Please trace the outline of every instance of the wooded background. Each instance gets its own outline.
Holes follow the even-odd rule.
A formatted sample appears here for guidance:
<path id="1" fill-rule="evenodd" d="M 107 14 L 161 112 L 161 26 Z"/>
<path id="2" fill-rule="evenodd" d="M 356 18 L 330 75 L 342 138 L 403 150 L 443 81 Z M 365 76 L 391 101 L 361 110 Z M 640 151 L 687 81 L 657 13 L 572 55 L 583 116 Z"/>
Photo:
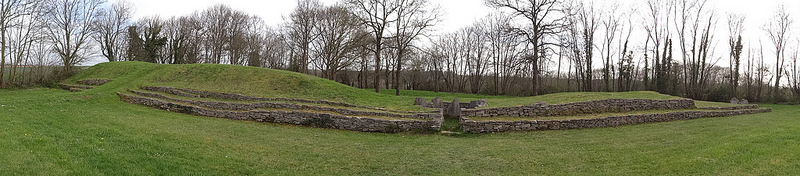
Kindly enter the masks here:
<path id="1" fill-rule="evenodd" d="M 163 17 L 156 16 L 133 19 L 133 4 L 123 1 L 111 3 L 100 0 L 2 0 L 0 10 L 1 61 L 0 66 L 0 88 L 27 87 L 51 84 L 75 72 L 74 66 L 101 55 L 107 61 L 140 61 L 167 64 L 211 63 L 240 65 L 280 69 L 315 75 L 355 87 L 375 90 L 392 89 L 398 94 L 400 89 L 497 95 L 525 96 L 559 92 L 582 91 L 628 91 L 649 90 L 701 100 L 726 101 L 734 97 L 757 102 L 795 102 L 800 100 L 800 77 L 797 65 L 800 37 L 791 35 L 796 27 L 786 6 L 776 6 L 773 16 L 761 29 L 754 29 L 766 34 L 762 42 L 745 43 L 742 38 L 746 16 L 734 13 L 721 14 L 704 0 L 644 0 L 646 8 L 635 8 L 627 4 L 597 5 L 589 1 L 571 0 L 484 0 L 485 4 L 496 11 L 471 25 L 451 33 L 439 33 L 432 28 L 441 22 L 443 11 L 427 0 L 344 0 L 334 5 L 325 5 L 315 0 L 300 0 L 295 10 L 278 26 L 267 26 L 260 17 L 220 4 L 185 16 Z M 728 33 L 719 34 L 717 28 L 727 29 Z M 727 65 L 717 64 L 726 59 Z"/>

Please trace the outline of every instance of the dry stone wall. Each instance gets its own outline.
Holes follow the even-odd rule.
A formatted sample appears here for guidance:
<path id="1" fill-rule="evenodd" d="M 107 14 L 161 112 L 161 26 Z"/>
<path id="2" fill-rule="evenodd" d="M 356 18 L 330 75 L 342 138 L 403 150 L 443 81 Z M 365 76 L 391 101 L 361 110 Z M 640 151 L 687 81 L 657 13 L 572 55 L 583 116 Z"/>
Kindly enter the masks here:
<path id="1" fill-rule="evenodd" d="M 371 109 L 383 111 L 403 113 L 415 113 L 417 112 L 399 111 L 386 109 L 366 106 L 356 105 L 345 103 L 339 102 L 335 102 L 324 100 L 309 100 L 305 99 L 283 98 L 268 98 L 248 96 L 239 94 L 229 93 L 212 92 L 181 88 L 165 87 L 142 87 L 142 89 L 151 91 L 164 92 L 177 95 L 189 97 L 208 98 L 223 99 L 245 101 L 277 101 L 298 102 L 302 103 L 325 104 L 337 106 L 360 108 Z M 437 111 L 430 111 L 430 113 L 439 112 Z"/>
<path id="2" fill-rule="evenodd" d="M 215 109 L 237 111 L 246 111 L 266 108 L 279 109 L 309 110 L 316 111 L 324 111 L 333 112 L 346 115 L 365 116 L 381 116 L 403 118 L 410 118 L 432 120 L 437 118 L 430 116 L 435 113 L 398 114 L 396 113 L 383 112 L 365 111 L 361 111 L 348 109 L 316 106 L 285 103 L 268 102 L 246 103 L 233 103 L 221 102 L 205 101 L 189 100 L 170 97 L 155 93 L 136 91 L 132 90 L 129 92 L 143 96 L 169 100 L 170 101 L 194 105 L 202 107 Z"/>
<path id="3" fill-rule="evenodd" d="M 650 110 L 692 109 L 696 108 L 693 100 L 688 99 L 655 100 L 647 99 L 607 99 L 601 100 L 562 104 L 550 105 L 542 103 L 515 107 L 507 107 L 476 109 L 466 109 L 461 111 L 461 117 L 484 117 L 507 116 L 523 117 L 544 116 L 565 116 L 596 113 L 623 112 Z"/>
<path id="4" fill-rule="evenodd" d="M 424 113 L 409 115 L 400 115 L 400 117 L 407 118 L 415 118 L 420 120 L 393 120 L 374 118 L 368 118 L 334 114 L 330 113 L 305 112 L 301 111 L 283 110 L 267 111 L 269 110 L 251 110 L 258 106 L 266 105 L 241 104 L 184 100 L 175 103 L 166 101 L 155 98 L 143 97 L 146 96 L 158 96 L 157 94 L 143 95 L 140 96 L 117 93 L 124 102 L 143 105 L 157 108 L 169 111 L 203 116 L 241 120 L 249 120 L 253 121 L 281 123 L 316 127 L 368 132 L 380 132 L 391 133 L 416 130 L 427 131 L 438 131 L 443 122 L 442 113 Z M 378 112 L 358 112 L 352 111 L 341 113 L 333 111 L 340 114 L 351 113 L 355 114 L 364 113 L 380 113 Z M 170 98 L 169 101 L 176 101 L 181 99 Z M 286 104 L 276 106 L 286 106 Z M 243 111 L 233 111 L 235 110 L 245 110 Z"/>
<path id="5" fill-rule="evenodd" d="M 96 86 L 98 85 L 102 85 L 111 81 L 112 80 L 106 79 L 85 79 L 77 82 L 77 83 L 85 85 L 92 85 Z"/>
<path id="6" fill-rule="evenodd" d="M 535 120 L 525 121 L 476 121 L 462 117 L 460 120 L 460 128 L 466 132 L 473 133 L 487 133 L 511 131 L 526 131 L 549 130 L 579 129 L 583 128 L 612 127 L 626 125 L 683 120 L 710 117 L 720 117 L 759 113 L 771 112 L 771 109 L 743 109 L 745 110 L 723 111 L 698 111 L 674 112 L 659 114 L 631 115 L 610 117 L 594 119 L 553 120 L 545 120 L 539 121 Z"/>
<path id="7" fill-rule="evenodd" d="M 758 109 L 759 107 L 759 105 L 757 104 L 753 104 L 749 105 L 738 106 L 726 107 L 704 107 L 699 109 L 717 110 L 733 110 L 750 109 Z"/>
<path id="8" fill-rule="evenodd" d="M 79 92 L 88 89 L 92 89 L 95 87 L 83 85 L 73 85 L 63 84 L 59 84 L 59 85 L 62 89 L 67 90 L 71 92 Z"/>

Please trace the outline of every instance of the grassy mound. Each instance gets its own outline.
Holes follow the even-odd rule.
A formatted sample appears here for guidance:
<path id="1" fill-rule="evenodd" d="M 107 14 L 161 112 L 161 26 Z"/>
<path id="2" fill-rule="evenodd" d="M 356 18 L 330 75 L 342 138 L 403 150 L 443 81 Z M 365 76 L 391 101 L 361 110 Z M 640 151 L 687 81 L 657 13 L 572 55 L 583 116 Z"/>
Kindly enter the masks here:
<path id="1" fill-rule="evenodd" d="M 383 90 L 380 94 L 368 89 L 359 89 L 325 79 L 309 75 L 286 71 L 242 66 L 211 64 L 166 65 L 139 62 L 110 62 L 96 65 L 65 81 L 67 84 L 86 79 L 106 79 L 115 80 L 91 91 L 112 93 L 131 89 L 135 89 L 141 86 L 158 86 L 177 87 L 219 92 L 236 93 L 246 95 L 273 98 L 295 98 L 336 101 L 354 104 L 398 110 L 417 111 L 425 109 L 414 106 L 413 101 L 415 97 L 423 97 L 429 100 L 435 97 L 441 97 L 446 101 L 451 101 L 455 97 L 459 97 L 462 102 L 481 99 L 487 99 L 490 107 L 516 106 L 532 104 L 541 101 L 551 104 L 555 104 L 613 98 L 675 99 L 680 97 L 670 96 L 648 91 L 644 91 L 617 93 L 561 93 L 530 97 L 491 96 L 453 93 L 438 93 L 423 91 L 401 90 L 402 96 L 394 96 L 394 90 Z"/>

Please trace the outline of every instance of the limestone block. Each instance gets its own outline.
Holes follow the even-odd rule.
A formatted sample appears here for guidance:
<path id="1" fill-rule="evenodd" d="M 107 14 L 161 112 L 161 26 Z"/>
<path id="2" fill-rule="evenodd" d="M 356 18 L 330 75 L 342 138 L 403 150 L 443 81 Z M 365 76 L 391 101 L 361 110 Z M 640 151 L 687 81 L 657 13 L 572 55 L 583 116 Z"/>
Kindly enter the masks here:
<path id="1" fill-rule="evenodd" d="M 451 117 L 460 117 L 461 113 L 461 109 L 459 101 L 460 100 L 456 97 L 450 105 L 449 107 L 446 107 L 445 114 L 446 116 Z"/>
<path id="2" fill-rule="evenodd" d="M 739 104 L 749 104 L 749 101 L 746 99 L 740 99 Z"/>
<path id="3" fill-rule="evenodd" d="M 731 97 L 730 103 L 735 104 L 740 104 L 740 102 L 737 98 L 733 97 L 732 99 Z"/>
<path id="4" fill-rule="evenodd" d="M 443 103 L 440 97 L 435 97 L 437 98 L 432 99 L 431 103 L 433 104 L 432 107 L 435 108 L 443 108 Z"/>
<path id="5" fill-rule="evenodd" d="M 420 97 L 416 97 L 414 103 L 414 105 L 423 105 L 427 102 L 426 101 L 424 98 Z"/>

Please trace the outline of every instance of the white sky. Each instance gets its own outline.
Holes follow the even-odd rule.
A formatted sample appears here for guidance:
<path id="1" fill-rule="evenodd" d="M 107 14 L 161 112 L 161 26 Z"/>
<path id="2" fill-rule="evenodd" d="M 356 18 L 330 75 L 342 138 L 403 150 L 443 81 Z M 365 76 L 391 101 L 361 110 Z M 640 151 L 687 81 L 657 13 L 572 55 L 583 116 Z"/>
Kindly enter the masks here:
<path id="1" fill-rule="evenodd" d="M 263 18 L 267 24 L 274 26 L 283 22 L 282 17 L 287 15 L 296 7 L 296 0 L 136 0 L 132 1 L 136 7 L 136 13 L 135 18 L 147 16 L 158 15 L 165 17 L 178 16 L 192 13 L 196 11 L 203 10 L 215 4 L 228 4 L 233 8 L 257 15 Z M 730 12 L 743 13 L 747 15 L 748 30 L 761 32 L 760 28 L 779 4 L 786 4 L 790 12 L 800 7 L 800 1 L 790 0 L 709 0 L 709 5 L 716 8 L 721 15 Z M 439 28 L 444 32 L 454 31 L 460 28 L 472 24 L 475 20 L 485 16 L 494 9 L 485 6 L 482 0 L 430 0 L 432 4 L 436 4 L 440 5 L 445 13 L 444 19 Z M 626 4 L 643 3 L 646 0 L 619 0 L 624 5 L 616 8 L 627 9 Z M 319 0 L 327 5 L 335 4 L 339 0 Z M 599 5 L 607 4 L 610 0 L 587 0 L 594 1 Z M 721 20 L 720 28 L 725 23 Z M 797 16 L 800 14 L 793 14 Z"/>
<path id="2" fill-rule="evenodd" d="M 136 0 L 131 2 L 136 6 L 136 13 L 134 18 L 156 15 L 163 17 L 179 16 L 191 13 L 200 10 L 204 10 L 213 5 L 220 3 L 230 5 L 232 8 L 260 16 L 269 26 L 276 26 L 283 23 L 283 17 L 288 16 L 296 6 L 297 0 Z M 474 21 L 487 15 L 491 9 L 485 7 L 482 0 L 431 0 L 431 4 L 439 4 L 446 15 L 439 27 L 442 31 L 454 31 L 464 26 L 471 25 Z M 332 5 L 340 1 L 338 0 L 319 0 L 326 5 Z"/>
<path id="3" fill-rule="evenodd" d="M 760 37 L 764 45 L 766 57 L 771 59 L 773 51 L 769 49 L 771 44 L 762 28 L 770 18 L 779 4 L 784 4 L 795 20 L 792 37 L 793 39 L 800 38 L 800 28 L 796 28 L 800 25 L 800 11 L 793 10 L 800 8 L 800 1 L 794 0 L 708 0 L 708 7 L 712 7 L 717 10 L 718 14 L 716 41 L 716 57 L 727 58 L 727 13 L 731 12 L 740 13 L 746 15 L 744 38 L 746 48 L 748 43 L 757 43 Z M 260 16 L 270 26 L 276 26 L 283 23 L 283 16 L 287 16 L 296 6 L 296 0 L 128 0 L 135 4 L 136 11 L 134 18 L 157 15 L 165 18 L 189 14 L 196 11 L 202 10 L 219 3 L 230 5 L 232 8 Z M 472 24 L 477 20 L 487 15 L 494 10 L 485 6 L 483 0 L 430 0 L 432 4 L 439 4 L 445 14 L 441 23 L 436 28 L 435 35 L 448 32 L 453 32 Z M 618 0 L 621 4 L 610 8 L 625 10 L 637 5 L 639 11 L 648 11 L 642 6 L 647 0 Z M 585 0 L 594 1 L 597 6 L 609 8 L 614 0 Z M 319 0 L 328 6 L 334 4 L 340 0 Z M 727 65 L 728 59 L 721 59 L 718 65 Z M 793 40 L 794 46 L 799 46 L 800 42 Z M 631 17 L 638 21 L 643 17 Z M 642 30 L 642 26 L 637 26 L 637 30 Z"/>

